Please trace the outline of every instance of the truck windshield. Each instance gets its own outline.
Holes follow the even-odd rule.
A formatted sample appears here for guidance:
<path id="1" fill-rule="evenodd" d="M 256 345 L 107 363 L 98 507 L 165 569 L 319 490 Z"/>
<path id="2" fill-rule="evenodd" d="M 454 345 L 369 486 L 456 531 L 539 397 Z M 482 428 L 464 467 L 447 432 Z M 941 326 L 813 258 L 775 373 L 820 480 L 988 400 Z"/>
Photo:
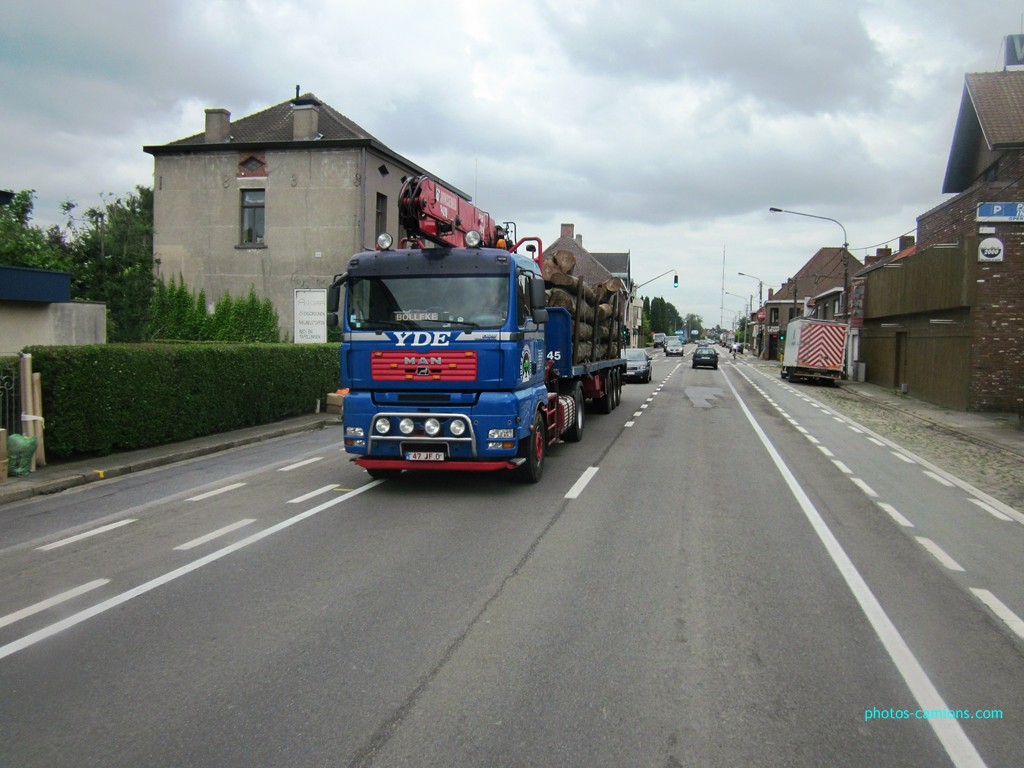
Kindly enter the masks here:
<path id="1" fill-rule="evenodd" d="M 504 324 L 509 308 L 509 277 L 505 275 L 491 276 L 433 276 L 352 278 L 347 285 L 347 320 L 350 328 L 361 330 L 457 328 L 499 328 Z"/>

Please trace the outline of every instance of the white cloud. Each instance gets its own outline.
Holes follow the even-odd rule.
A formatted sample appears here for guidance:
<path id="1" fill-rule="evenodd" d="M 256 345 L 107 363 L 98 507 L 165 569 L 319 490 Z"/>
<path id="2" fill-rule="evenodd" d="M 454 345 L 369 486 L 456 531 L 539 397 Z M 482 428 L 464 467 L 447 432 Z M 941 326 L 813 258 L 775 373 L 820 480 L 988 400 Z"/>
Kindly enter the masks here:
<path id="1" fill-rule="evenodd" d="M 401 154 L 468 192 L 499 219 L 517 219 L 520 233 L 556 238 L 561 222 L 573 222 L 592 250 L 630 250 L 638 279 L 679 268 L 682 286 L 673 293 L 670 278 L 650 284 L 681 310 L 718 322 L 724 249 L 727 291 L 743 294 L 757 285 L 736 270 L 782 282 L 821 246 L 840 243 L 836 227 L 767 214 L 770 205 L 815 212 L 843 220 L 853 246 L 871 247 L 912 229 L 915 217 L 942 201 L 941 186 L 965 72 L 999 69 L 1001 37 L 1020 30 L 1020 8 L 1009 0 L 986 3 L 984 14 L 958 0 L 869 0 L 840 4 L 796 0 L 665 3 L 651 0 L 460 0 L 318 3 L 301 0 L 150 2 L 40 0 L 7 8 L 0 38 L 0 137 L 8 157 L 0 187 L 38 190 L 36 221 L 60 221 L 58 202 L 68 198 L 93 206 L 101 192 L 123 194 L 152 181 L 152 159 L 140 149 L 202 132 L 205 107 L 226 107 L 238 118 L 290 98 L 296 85 L 315 93 Z"/>

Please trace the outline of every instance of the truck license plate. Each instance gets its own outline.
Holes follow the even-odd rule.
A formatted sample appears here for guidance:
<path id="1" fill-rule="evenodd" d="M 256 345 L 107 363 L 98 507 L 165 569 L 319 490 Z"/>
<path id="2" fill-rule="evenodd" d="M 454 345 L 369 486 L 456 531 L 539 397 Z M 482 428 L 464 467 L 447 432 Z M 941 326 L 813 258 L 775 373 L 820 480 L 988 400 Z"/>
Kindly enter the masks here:
<path id="1" fill-rule="evenodd" d="M 406 452 L 406 461 L 444 461 L 446 455 L 442 452 L 431 452 L 418 451 L 414 452 Z"/>

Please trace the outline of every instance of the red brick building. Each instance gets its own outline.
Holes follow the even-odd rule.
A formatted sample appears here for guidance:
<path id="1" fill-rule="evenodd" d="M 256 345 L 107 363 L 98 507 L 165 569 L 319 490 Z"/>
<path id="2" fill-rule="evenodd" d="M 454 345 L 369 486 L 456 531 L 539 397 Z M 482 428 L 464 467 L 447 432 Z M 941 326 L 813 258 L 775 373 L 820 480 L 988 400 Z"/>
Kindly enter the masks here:
<path id="1" fill-rule="evenodd" d="M 961 409 L 1024 412 L 1024 198 L 1024 71 L 967 74 L 942 191 L 957 195 L 918 217 L 916 246 L 866 267 L 855 278 L 864 285 L 861 355 L 869 382 L 900 389 L 928 401 Z"/>

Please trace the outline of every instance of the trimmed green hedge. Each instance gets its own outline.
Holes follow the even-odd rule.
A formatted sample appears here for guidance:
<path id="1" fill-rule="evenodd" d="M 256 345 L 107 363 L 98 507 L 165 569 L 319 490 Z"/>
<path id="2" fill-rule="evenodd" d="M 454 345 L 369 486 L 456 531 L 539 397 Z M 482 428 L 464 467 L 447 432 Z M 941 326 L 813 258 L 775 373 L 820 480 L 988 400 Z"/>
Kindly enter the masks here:
<path id="1" fill-rule="evenodd" d="M 132 450 L 265 423 L 313 412 L 318 399 L 324 405 L 326 394 L 339 389 L 339 344 L 236 344 L 184 343 L 176 344 L 113 344 L 86 346 L 31 347 L 23 350 L 32 355 L 33 371 L 41 374 L 47 454 L 63 458 L 79 455 L 103 455 L 120 450 Z"/>

